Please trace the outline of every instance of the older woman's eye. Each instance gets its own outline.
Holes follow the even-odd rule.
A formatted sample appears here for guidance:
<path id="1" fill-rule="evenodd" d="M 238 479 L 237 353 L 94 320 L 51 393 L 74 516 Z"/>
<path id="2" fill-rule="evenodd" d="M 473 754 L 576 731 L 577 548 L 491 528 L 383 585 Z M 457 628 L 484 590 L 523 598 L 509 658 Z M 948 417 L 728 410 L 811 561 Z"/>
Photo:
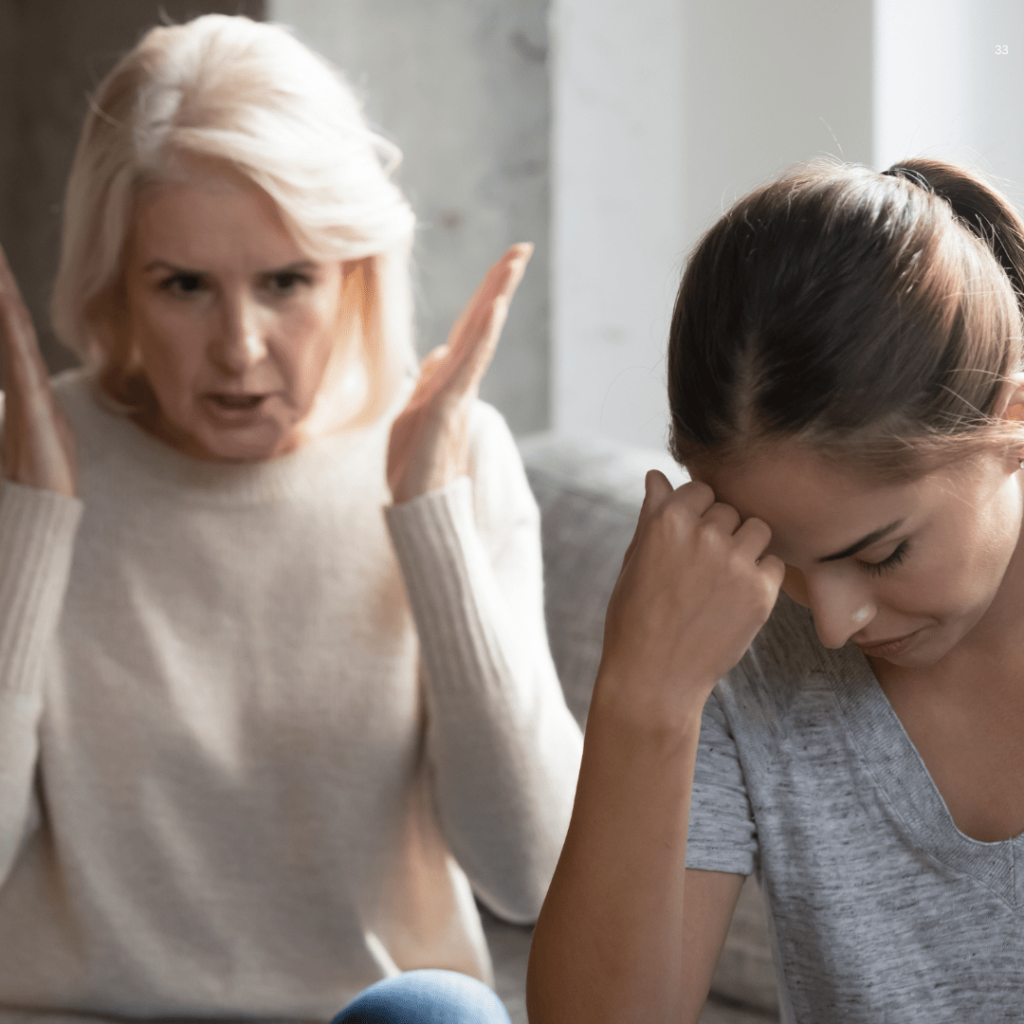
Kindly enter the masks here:
<path id="1" fill-rule="evenodd" d="M 160 288 L 170 293 L 185 296 L 196 294 L 204 288 L 205 282 L 202 276 L 198 274 L 180 273 L 164 279 L 160 282 Z"/>
<path id="2" fill-rule="evenodd" d="M 300 287 L 312 283 L 309 275 L 293 271 L 287 271 L 270 275 L 267 280 L 267 288 L 273 293 L 279 295 L 287 295 L 292 293 Z"/>

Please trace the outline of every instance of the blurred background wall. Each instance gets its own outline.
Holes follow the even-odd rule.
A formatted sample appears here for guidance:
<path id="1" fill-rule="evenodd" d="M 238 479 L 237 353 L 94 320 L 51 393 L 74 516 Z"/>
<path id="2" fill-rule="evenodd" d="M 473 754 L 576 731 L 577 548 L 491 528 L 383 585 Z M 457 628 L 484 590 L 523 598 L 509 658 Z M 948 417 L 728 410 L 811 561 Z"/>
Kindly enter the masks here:
<path id="1" fill-rule="evenodd" d="M 883 168 L 903 156 L 925 153 L 966 161 L 1000 180 L 1019 203 L 1024 193 L 1024 5 L 1018 0 L 569 0 L 232 0 L 221 3 L 120 0 L 0 0 L 0 233 L 46 340 L 46 354 L 54 368 L 68 362 L 44 326 L 46 299 L 54 270 L 62 188 L 89 89 L 149 23 L 219 9 L 282 21 L 339 65 L 364 96 L 370 117 L 406 154 L 398 176 L 421 218 L 416 254 L 421 349 L 438 344 L 487 265 L 512 241 L 531 239 L 538 246 L 484 390 L 520 434 L 548 428 L 662 446 L 665 436 L 663 351 L 673 295 L 686 253 L 702 231 L 738 194 L 794 162 L 826 154 Z"/>
<path id="2" fill-rule="evenodd" d="M 50 329 L 47 307 L 59 251 L 60 212 L 64 187 L 91 92 L 124 51 L 131 48 L 145 29 L 162 21 L 180 21 L 204 12 L 244 13 L 261 19 L 265 12 L 264 0 L 223 0 L 208 2 L 185 0 L 0 0 L 0 238 L 36 323 L 45 357 L 53 370 L 74 364 L 76 358 L 60 346 Z"/>
<path id="3" fill-rule="evenodd" d="M 267 17 L 292 26 L 300 38 L 335 61 L 363 97 L 372 124 L 402 147 L 403 161 L 397 176 L 420 220 L 415 253 L 418 334 L 421 353 L 441 343 L 487 267 L 512 241 L 534 241 L 535 251 L 484 386 L 484 396 L 500 408 L 517 434 L 540 430 L 550 423 L 550 181 L 551 89 L 548 19 L 550 0 L 268 0 Z"/>

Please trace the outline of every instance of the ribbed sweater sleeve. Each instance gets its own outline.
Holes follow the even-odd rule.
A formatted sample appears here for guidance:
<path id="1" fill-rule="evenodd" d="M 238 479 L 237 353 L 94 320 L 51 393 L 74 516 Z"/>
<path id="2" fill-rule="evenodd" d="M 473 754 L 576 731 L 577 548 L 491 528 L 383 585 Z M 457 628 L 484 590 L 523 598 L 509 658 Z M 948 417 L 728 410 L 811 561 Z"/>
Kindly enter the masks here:
<path id="1" fill-rule="evenodd" d="M 0 494 L 0 885 L 5 879 L 26 832 L 35 816 L 33 782 L 38 749 L 37 727 L 42 708 L 43 663 L 59 619 L 69 576 L 75 534 L 82 510 L 81 502 L 4 480 Z"/>
<path id="2" fill-rule="evenodd" d="M 542 570 L 537 509 L 507 427 L 492 421 L 478 451 L 476 479 L 462 478 L 445 488 L 386 510 L 387 521 L 408 592 L 420 642 L 428 713 L 428 750 L 438 814 L 447 841 L 480 896 L 498 915 L 520 923 L 535 920 L 556 863 L 570 816 L 582 745 L 581 732 L 566 706 L 548 648 L 544 621 Z"/>

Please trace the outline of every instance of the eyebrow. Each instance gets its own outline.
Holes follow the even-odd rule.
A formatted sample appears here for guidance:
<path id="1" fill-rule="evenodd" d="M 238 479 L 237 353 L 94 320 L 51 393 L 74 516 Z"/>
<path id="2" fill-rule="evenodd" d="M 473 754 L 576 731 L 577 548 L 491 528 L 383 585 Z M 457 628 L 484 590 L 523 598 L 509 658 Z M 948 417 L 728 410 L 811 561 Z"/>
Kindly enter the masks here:
<path id="1" fill-rule="evenodd" d="M 182 274 L 201 276 L 207 272 L 177 264 L 159 258 L 147 263 L 142 270 L 147 273 L 159 269 L 163 269 Z M 293 263 L 259 272 L 265 275 L 271 275 L 312 270 L 318 265 L 315 260 L 298 260 Z"/>
<path id="2" fill-rule="evenodd" d="M 904 519 L 899 519 L 870 533 L 845 549 L 818 559 L 819 564 L 843 559 L 851 556 L 870 546 L 885 537 L 903 524 Z"/>

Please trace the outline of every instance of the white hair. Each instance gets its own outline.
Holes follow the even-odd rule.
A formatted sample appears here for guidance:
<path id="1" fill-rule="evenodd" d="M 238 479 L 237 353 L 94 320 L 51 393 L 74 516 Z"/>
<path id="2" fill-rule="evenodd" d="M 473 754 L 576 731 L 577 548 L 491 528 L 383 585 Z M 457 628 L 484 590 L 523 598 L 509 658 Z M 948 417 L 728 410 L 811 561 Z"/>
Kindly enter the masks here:
<path id="1" fill-rule="evenodd" d="M 400 380 L 415 363 L 409 261 L 415 216 L 389 175 L 401 158 L 396 146 L 370 131 L 354 94 L 337 72 L 280 26 L 212 13 L 182 25 L 153 28 L 100 83 L 83 128 L 67 188 L 60 264 L 52 302 L 53 325 L 62 341 L 98 370 L 101 388 L 111 397 L 130 406 L 139 362 L 123 326 L 121 263 L 137 194 L 147 184 L 175 178 L 173 161 L 189 155 L 225 163 L 270 195 L 297 242 L 313 259 L 359 261 L 357 275 L 347 275 L 361 313 L 354 320 L 368 381 L 360 419 L 374 418 L 391 399 Z"/>

